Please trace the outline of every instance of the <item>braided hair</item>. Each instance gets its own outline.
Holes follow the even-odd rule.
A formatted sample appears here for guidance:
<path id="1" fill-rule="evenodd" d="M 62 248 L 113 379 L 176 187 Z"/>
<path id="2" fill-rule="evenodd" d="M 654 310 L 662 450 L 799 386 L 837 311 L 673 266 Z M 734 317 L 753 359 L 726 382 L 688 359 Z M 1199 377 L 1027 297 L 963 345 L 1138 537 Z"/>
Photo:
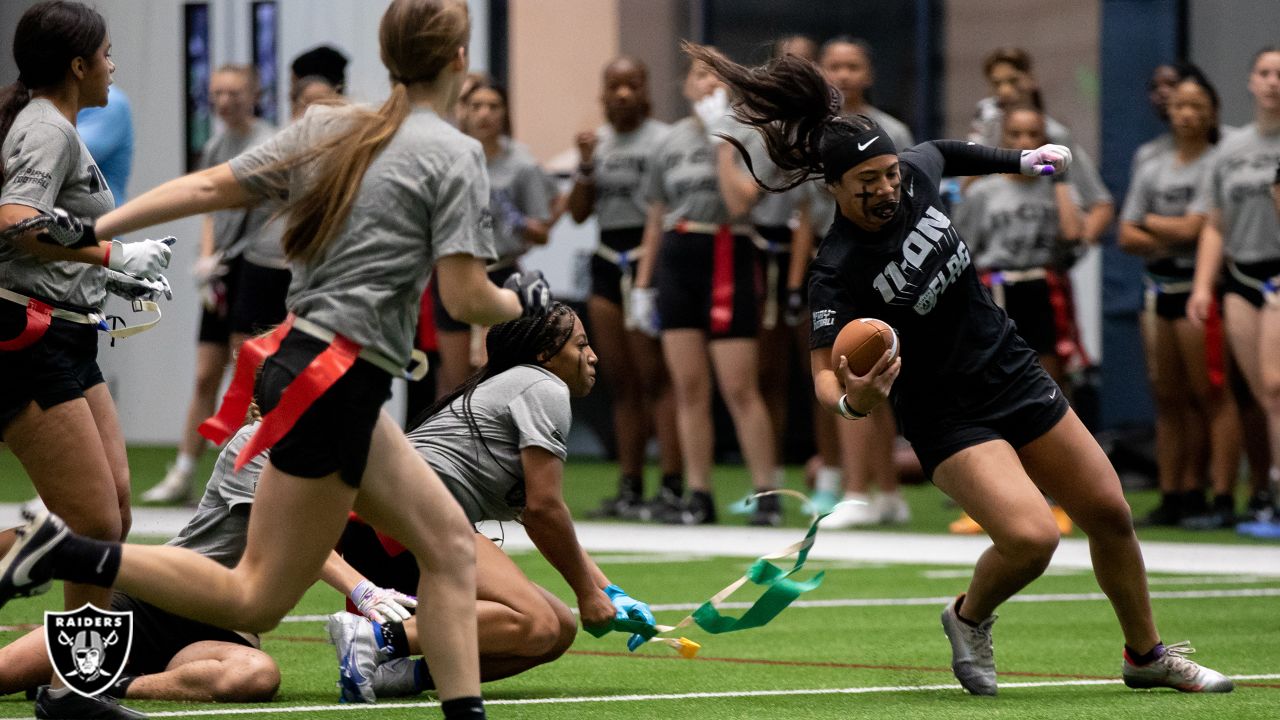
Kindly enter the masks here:
<path id="1" fill-rule="evenodd" d="M 490 327 L 486 339 L 487 363 L 476 371 L 460 385 L 439 399 L 416 418 L 411 426 L 419 427 L 433 417 L 447 409 L 456 416 L 461 414 L 473 439 L 479 442 L 497 463 L 496 458 L 482 435 L 472 410 L 471 401 L 475 391 L 483 382 L 519 365 L 526 364 L 541 365 L 560 352 L 573 333 L 576 315 L 570 307 L 560 302 L 553 302 L 545 314 L 522 317 Z M 454 408 L 454 401 L 460 398 L 462 402 Z"/>

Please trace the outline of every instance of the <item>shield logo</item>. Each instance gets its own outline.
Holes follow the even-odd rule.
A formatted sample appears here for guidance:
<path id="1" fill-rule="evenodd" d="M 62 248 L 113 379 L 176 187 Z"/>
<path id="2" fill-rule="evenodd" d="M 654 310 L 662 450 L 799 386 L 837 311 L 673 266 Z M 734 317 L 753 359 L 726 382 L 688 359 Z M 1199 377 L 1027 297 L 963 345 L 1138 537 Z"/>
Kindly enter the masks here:
<path id="1" fill-rule="evenodd" d="M 84 696 L 91 697 L 101 693 L 119 678 L 128 660 L 133 635 L 133 613 L 129 611 L 104 611 L 88 603 L 76 610 L 59 612 L 45 611 L 44 632 L 48 655 L 55 671 L 67 687 Z"/>

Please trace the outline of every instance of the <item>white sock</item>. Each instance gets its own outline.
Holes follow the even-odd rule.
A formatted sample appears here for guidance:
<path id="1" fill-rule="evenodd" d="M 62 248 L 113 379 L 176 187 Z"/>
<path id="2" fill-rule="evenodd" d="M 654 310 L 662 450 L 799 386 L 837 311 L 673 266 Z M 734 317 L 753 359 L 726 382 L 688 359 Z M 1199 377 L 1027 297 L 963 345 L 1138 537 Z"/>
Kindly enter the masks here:
<path id="1" fill-rule="evenodd" d="M 832 466 L 823 466 L 818 469 L 815 478 L 815 490 L 819 492 L 825 492 L 834 495 L 839 494 L 843 482 L 842 474 L 839 468 Z"/>
<path id="2" fill-rule="evenodd" d="M 196 460 L 192 455 L 185 453 L 179 453 L 174 463 L 174 471 L 184 476 L 190 476 L 195 468 Z"/>

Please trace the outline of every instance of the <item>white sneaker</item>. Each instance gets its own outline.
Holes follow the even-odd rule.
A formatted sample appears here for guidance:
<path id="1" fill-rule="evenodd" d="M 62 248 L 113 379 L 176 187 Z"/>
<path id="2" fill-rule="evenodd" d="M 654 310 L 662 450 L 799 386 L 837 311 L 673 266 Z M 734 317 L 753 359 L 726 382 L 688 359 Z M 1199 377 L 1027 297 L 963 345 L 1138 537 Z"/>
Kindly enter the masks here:
<path id="1" fill-rule="evenodd" d="M 29 515 L 33 517 L 43 512 L 47 511 L 47 507 L 39 496 L 37 496 L 21 504 L 20 509 L 20 513 L 24 515 Z"/>
<path id="2" fill-rule="evenodd" d="M 941 623 L 952 648 L 952 670 L 964 689 L 972 694 L 992 696 L 997 694 L 997 678 L 991 629 L 998 616 L 992 615 L 983 620 L 976 627 L 961 619 L 955 611 L 956 600 L 946 605 L 941 615 Z"/>
<path id="3" fill-rule="evenodd" d="M 885 524 L 899 525 L 908 523 L 911 518 L 911 509 L 900 493 L 893 493 L 880 493 L 872 500 L 872 507 L 878 515 L 880 523 Z"/>
<path id="4" fill-rule="evenodd" d="M 1133 665 L 1126 651 L 1122 669 L 1123 682 L 1130 688 L 1141 689 L 1160 687 L 1171 687 L 1183 692 L 1230 692 L 1234 689 L 1232 680 L 1220 673 L 1189 660 L 1186 656 L 1195 652 L 1187 641 L 1166 646 L 1164 656 L 1145 665 Z"/>
<path id="5" fill-rule="evenodd" d="M 371 679 L 371 687 L 377 697 L 405 697 L 420 694 L 423 689 L 420 684 L 416 672 L 418 660 L 412 657 L 402 657 L 390 660 L 380 665 L 373 671 Z"/>
<path id="6" fill-rule="evenodd" d="M 880 520 L 879 514 L 871 505 L 868 495 L 856 493 L 848 493 L 827 517 L 820 522 L 821 529 L 841 529 L 853 527 L 860 527 L 876 525 Z"/>
<path id="7" fill-rule="evenodd" d="M 365 617 L 339 610 L 328 617 L 327 630 L 331 643 L 335 645 L 340 672 L 338 684 L 342 702 L 353 703 L 375 703 L 377 696 L 372 686 L 371 680 L 377 666 L 388 659 L 376 640 L 372 623 Z"/>
<path id="8" fill-rule="evenodd" d="M 190 498 L 192 486 L 190 473 L 180 472 L 175 466 L 171 466 L 162 481 L 142 494 L 141 498 L 145 502 L 163 504 L 186 503 Z"/>

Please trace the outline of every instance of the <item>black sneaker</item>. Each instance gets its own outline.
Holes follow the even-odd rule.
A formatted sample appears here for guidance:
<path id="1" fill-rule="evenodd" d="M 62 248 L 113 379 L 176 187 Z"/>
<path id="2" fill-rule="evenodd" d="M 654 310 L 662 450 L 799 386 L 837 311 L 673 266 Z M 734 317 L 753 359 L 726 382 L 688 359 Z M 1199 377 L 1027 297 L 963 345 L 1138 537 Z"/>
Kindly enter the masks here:
<path id="1" fill-rule="evenodd" d="M 1229 529 L 1235 527 L 1237 519 L 1233 509 L 1216 509 L 1207 513 L 1184 518 L 1180 521 L 1180 526 L 1186 529 L 1197 530 Z"/>
<path id="2" fill-rule="evenodd" d="M 748 522 L 750 526 L 777 527 L 782 524 L 782 515 L 780 498 L 775 494 L 756 498 L 755 508 Z"/>
<path id="3" fill-rule="evenodd" d="M 714 524 L 718 521 L 713 497 L 710 493 L 699 491 L 693 491 L 687 501 L 679 511 L 668 516 L 663 520 L 668 524 L 693 525 Z"/>
<path id="4" fill-rule="evenodd" d="M 1181 510 L 1176 502 L 1166 498 L 1159 505 L 1143 518 L 1139 519 L 1136 524 L 1141 527 L 1164 526 L 1178 526 L 1183 516 Z"/>
<path id="5" fill-rule="evenodd" d="M 1254 494 L 1248 500 L 1245 514 L 1239 519 L 1243 521 L 1258 522 L 1268 522 L 1277 516 L 1274 500 L 1270 492 L 1264 490 Z"/>
<path id="6" fill-rule="evenodd" d="M 59 718 L 73 719 L 77 720 L 86 718 L 118 720 L 143 720 L 149 716 L 123 706 L 115 699 L 101 695 L 89 697 L 68 690 L 63 696 L 55 698 L 50 694 L 48 686 L 42 686 L 37 694 L 35 702 L 35 717 L 48 719 Z"/>
<path id="7" fill-rule="evenodd" d="M 0 608 L 13 597 L 28 597 L 41 594 L 49 590 L 52 584 L 52 567 L 46 556 L 69 532 L 61 519 L 45 510 L 32 516 L 24 512 L 23 517 L 29 522 L 16 530 L 17 539 L 9 550 L 0 560 Z"/>
<path id="8" fill-rule="evenodd" d="M 671 488 L 663 486 L 650 500 L 646 502 L 640 510 L 639 519 L 646 521 L 666 522 L 666 518 L 679 513 L 683 510 L 684 504 L 682 497 Z"/>
<path id="9" fill-rule="evenodd" d="M 636 519 L 640 517 L 641 509 L 644 504 L 638 494 L 628 491 L 624 491 L 615 496 L 603 499 L 599 508 L 589 513 L 590 517 L 600 519 L 609 518 Z"/>

